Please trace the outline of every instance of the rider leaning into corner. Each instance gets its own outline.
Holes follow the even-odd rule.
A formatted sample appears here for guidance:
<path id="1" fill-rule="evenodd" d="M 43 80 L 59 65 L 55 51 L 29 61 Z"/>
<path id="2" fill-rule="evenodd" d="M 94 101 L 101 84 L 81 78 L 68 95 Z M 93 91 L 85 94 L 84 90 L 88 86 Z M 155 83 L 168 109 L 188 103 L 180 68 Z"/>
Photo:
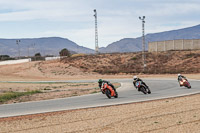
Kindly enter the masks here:
<path id="1" fill-rule="evenodd" d="M 103 83 L 106 83 L 113 88 L 113 89 L 116 93 L 116 90 L 114 86 L 115 85 L 113 85 L 108 81 L 100 79 L 99 78 L 98 84 L 99 82 L 99 88 L 101 89 Z M 102 93 L 103 93 L 103 92 L 102 91 Z"/>
<path id="2" fill-rule="evenodd" d="M 178 81 L 181 87 L 180 80 L 185 79 L 187 81 L 188 81 L 186 77 L 180 74 L 178 74 Z"/>
<path id="3" fill-rule="evenodd" d="M 146 82 L 142 82 L 144 81 L 136 76 L 133 76 L 133 86 L 134 84 L 135 88 L 137 88 L 136 85 L 137 80 L 138 81 L 142 81 L 140 82 L 148 88 L 150 88 L 144 83 Z M 140 91 L 139 88 L 138 91 Z"/>

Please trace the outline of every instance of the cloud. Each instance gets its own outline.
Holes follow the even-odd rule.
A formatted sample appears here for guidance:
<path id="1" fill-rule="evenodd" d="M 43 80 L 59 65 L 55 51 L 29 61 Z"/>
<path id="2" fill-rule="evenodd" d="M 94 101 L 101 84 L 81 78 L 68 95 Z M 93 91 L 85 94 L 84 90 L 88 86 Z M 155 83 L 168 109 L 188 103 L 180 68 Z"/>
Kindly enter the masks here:
<path id="1" fill-rule="evenodd" d="M 0 0 L 0 28 L 3 29 L 0 34 L 1 37 L 15 38 L 18 36 L 22 38 L 27 37 L 58 36 L 67 38 L 81 45 L 92 48 L 94 44 L 94 14 L 93 9 L 97 9 L 98 20 L 99 42 L 101 46 L 105 46 L 111 43 L 124 38 L 135 38 L 141 36 L 141 20 L 138 19 L 139 16 L 146 16 L 145 31 L 147 33 L 153 33 L 182 28 L 198 24 L 200 20 L 198 17 L 200 14 L 200 2 L 197 0 L 148 0 L 81 0 L 32 0 Z M 20 30 L 15 30 L 14 26 L 20 26 Z"/>
<path id="2" fill-rule="evenodd" d="M 7 1 L 0 1 L 0 7 L 2 10 L 0 13 L 0 21 L 21 21 L 30 20 L 43 19 L 54 20 L 73 21 L 73 19 L 77 20 L 77 18 L 84 18 L 80 16 L 86 16 L 87 13 L 89 12 L 83 8 L 87 8 L 84 6 L 82 7 L 80 0 L 78 0 L 80 3 L 78 4 L 74 3 L 76 2 L 72 2 L 61 0 L 55 0 L 57 1 L 51 0 L 28 0 L 30 1 L 24 0 L 13 0 L 11 3 L 10 0 L 9 0 Z"/>

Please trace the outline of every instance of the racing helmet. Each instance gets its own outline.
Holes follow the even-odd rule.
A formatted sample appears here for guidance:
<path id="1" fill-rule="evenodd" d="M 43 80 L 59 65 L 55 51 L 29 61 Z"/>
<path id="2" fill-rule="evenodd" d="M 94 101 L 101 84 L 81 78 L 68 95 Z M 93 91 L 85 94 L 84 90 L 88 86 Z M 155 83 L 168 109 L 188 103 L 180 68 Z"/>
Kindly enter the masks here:
<path id="1" fill-rule="evenodd" d="M 133 80 L 136 80 L 137 78 L 137 76 L 133 76 Z"/>
<path id="2" fill-rule="evenodd" d="M 179 76 L 181 76 L 180 72 L 178 75 Z"/>
<path id="3" fill-rule="evenodd" d="M 98 83 L 102 83 L 103 81 L 104 80 L 100 79 L 99 78 Z"/>

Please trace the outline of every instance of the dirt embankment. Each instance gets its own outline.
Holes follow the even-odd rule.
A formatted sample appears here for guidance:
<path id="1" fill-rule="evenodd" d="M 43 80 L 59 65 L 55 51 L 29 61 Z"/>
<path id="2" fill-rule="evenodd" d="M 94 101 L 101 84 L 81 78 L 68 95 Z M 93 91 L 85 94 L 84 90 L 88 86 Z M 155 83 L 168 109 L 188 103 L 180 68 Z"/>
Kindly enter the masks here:
<path id="1" fill-rule="evenodd" d="M 85 72 L 96 72 L 102 74 L 117 74 L 121 73 L 125 74 L 136 73 L 142 73 L 143 71 L 143 65 L 142 54 L 141 52 L 139 53 L 121 53 L 111 54 L 89 55 L 81 56 L 77 57 L 65 58 L 61 61 L 70 66 L 75 67 Z M 146 64 L 147 66 L 144 72 L 148 74 L 164 74 L 168 73 L 172 74 L 179 73 L 200 73 L 200 51 L 170 51 L 166 52 L 150 53 L 145 53 L 146 55 Z"/>
<path id="2" fill-rule="evenodd" d="M 30 81 L 53 80 L 57 80 L 84 79 L 84 77 L 89 77 L 93 75 L 93 73 L 85 72 L 84 72 L 79 69 L 75 67 L 72 67 L 59 61 L 60 60 L 55 60 L 53 61 L 42 61 L 25 63 L 12 65 L 8 65 L 0 66 L 0 80 L 3 81 Z"/>
<path id="3" fill-rule="evenodd" d="M 34 80 L 64 80 L 79 79 L 83 79 L 87 78 L 87 79 L 110 78 L 130 78 L 134 75 L 143 73 L 143 68 L 142 57 L 141 53 L 119 53 L 121 54 L 115 53 L 117 54 L 110 54 L 88 55 L 84 55 L 72 57 L 64 58 L 61 60 L 50 61 L 32 62 L 20 64 L 0 66 L 0 81 L 9 81 L 24 80 L 29 81 Z M 169 52 L 150 53 L 146 53 L 146 62 L 147 66 L 145 70 L 145 74 L 174 74 L 181 73 L 185 74 L 200 73 L 200 51 L 167 51 Z"/>

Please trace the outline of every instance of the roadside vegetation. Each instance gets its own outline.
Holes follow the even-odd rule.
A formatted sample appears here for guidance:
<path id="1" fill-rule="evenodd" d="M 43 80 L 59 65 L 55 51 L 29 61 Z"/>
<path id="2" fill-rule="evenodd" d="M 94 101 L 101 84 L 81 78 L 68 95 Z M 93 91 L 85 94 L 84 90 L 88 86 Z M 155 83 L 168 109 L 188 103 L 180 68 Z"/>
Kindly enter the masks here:
<path id="1" fill-rule="evenodd" d="M 20 92 L 14 92 L 12 91 L 4 93 L 0 95 L 0 103 L 3 103 L 12 99 L 15 99 L 22 96 L 27 96 L 32 95 L 38 93 L 42 93 L 42 91 L 36 90 L 34 91 Z"/>
<path id="2" fill-rule="evenodd" d="M 0 104 L 15 103 L 30 101 L 45 100 L 50 99 L 61 98 L 77 96 L 89 94 L 92 94 L 100 92 L 100 90 L 97 83 L 86 83 L 88 82 L 82 83 L 62 83 L 64 82 L 56 83 L 49 82 L 39 83 L 34 82 L 36 83 L 26 82 L 28 83 L 0 83 Z M 121 86 L 120 83 L 113 83 L 113 85 L 117 88 Z"/>

